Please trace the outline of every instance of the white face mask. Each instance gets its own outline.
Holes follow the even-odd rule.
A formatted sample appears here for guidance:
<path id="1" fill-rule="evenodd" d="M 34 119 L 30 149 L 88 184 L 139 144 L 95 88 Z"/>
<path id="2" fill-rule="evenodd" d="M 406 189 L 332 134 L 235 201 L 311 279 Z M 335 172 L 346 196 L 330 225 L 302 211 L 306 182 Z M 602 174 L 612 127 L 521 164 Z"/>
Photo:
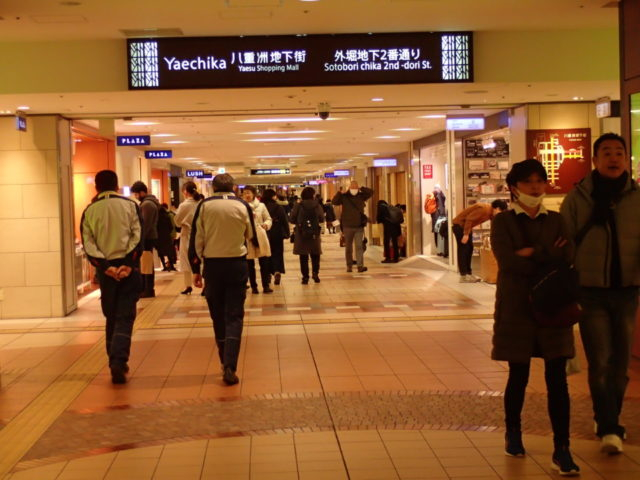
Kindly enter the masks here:
<path id="1" fill-rule="evenodd" d="M 352 194 L 351 195 L 355 196 L 357 195 L 359 190 L 357 189 L 351 189 L 348 191 Z"/>
<path id="2" fill-rule="evenodd" d="M 542 203 L 543 199 L 545 195 L 544 193 L 538 197 L 518 192 L 517 197 L 517 201 L 526 207 L 530 208 L 534 208 L 539 207 Z"/>

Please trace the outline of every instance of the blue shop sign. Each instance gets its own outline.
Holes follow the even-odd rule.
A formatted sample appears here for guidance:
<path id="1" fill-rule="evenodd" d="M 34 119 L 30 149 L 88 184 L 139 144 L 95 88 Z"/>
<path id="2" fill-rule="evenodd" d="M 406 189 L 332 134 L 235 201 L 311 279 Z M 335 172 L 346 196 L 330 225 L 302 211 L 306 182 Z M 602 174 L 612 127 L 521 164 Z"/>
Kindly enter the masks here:
<path id="1" fill-rule="evenodd" d="M 204 178 L 206 173 L 202 170 L 186 170 L 186 177 L 193 178 Z"/>
<path id="2" fill-rule="evenodd" d="M 145 158 L 150 159 L 165 159 L 172 158 L 172 150 L 148 150 L 146 151 L 145 152 Z"/>
<path id="3" fill-rule="evenodd" d="M 141 146 L 150 145 L 151 143 L 150 135 L 118 135 L 117 138 L 117 146 Z"/>

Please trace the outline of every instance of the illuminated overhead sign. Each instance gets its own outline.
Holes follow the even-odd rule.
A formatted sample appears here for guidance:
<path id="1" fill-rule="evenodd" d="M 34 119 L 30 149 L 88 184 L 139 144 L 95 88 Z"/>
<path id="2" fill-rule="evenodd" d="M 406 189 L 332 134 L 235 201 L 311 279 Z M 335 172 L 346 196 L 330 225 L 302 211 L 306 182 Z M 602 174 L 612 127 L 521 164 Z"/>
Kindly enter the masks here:
<path id="1" fill-rule="evenodd" d="M 459 131 L 476 130 L 484 130 L 485 126 L 485 120 L 483 116 L 447 116 L 446 121 L 446 129 L 449 130 Z"/>
<path id="2" fill-rule="evenodd" d="M 400 33 L 280 36 L 208 37 L 140 39 L 129 39 L 127 43 L 129 82 L 129 89 L 178 89 L 340 85 L 473 82 L 472 32 L 414 32 Z"/>
<path id="3" fill-rule="evenodd" d="M 291 173 L 290 169 L 286 168 L 275 168 L 271 169 L 251 169 L 250 174 L 253 175 L 288 175 Z"/>
<path id="4" fill-rule="evenodd" d="M 172 158 L 172 150 L 148 150 L 146 151 L 145 152 L 145 158 L 150 159 L 165 159 Z"/>
<path id="5" fill-rule="evenodd" d="M 333 172 L 335 177 L 350 176 L 350 170 L 336 170 Z"/>
<path id="6" fill-rule="evenodd" d="M 185 175 L 190 178 L 204 178 L 206 173 L 202 170 L 186 170 Z"/>
<path id="7" fill-rule="evenodd" d="M 21 115 L 16 115 L 15 119 L 16 125 L 16 129 L 19 131 L 26 132 L 27 130 L 27 120 L 25 116 Z"/>
<path id="8" fill-rule="evenodd" d="M 307 183 L 310 185 L 319 185 L 319 181 L 317 180 L 311 180 Z"/>
<path id="9" fill-rule="evenodd" d="M 335 178 L 336 176 L 334 172 L 325 172 L 324 175 L 325 178 Z"/>
<path id="10" fill-rule="evenodd" d="M 373 162 L 373 166 L 376 167 L 393 167 L 397 166 L 397 159 L 393 158 L 381 158 L 379 159 L 374 159 Z"/>
<path id="11" fill-rule="evenodd" d="M 118 135 L 117 138 L 117 146 L 139 146 L 150 145 L 151 140 L 149 135 L 130 135 L 122 136 Z"/>

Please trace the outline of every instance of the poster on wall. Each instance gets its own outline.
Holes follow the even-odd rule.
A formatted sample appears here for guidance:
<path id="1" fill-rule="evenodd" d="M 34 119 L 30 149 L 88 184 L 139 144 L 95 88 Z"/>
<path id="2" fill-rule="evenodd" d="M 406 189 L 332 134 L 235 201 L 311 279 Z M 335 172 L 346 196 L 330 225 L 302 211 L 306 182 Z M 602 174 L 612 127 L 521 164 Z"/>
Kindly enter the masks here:
<path id="1" fill-rule="evenodd" d="M 589 128 L 578 128 L 576 129 L 561 129 L 527 130 L 526 134 L 527 150 L 527 157 L 536 159 L 541 162 L 547 171 L 548 179 L 547 194 L 566 194 L 572 189 L 574 185 L 588 174 L 591 169 L 591 132 Z"/>

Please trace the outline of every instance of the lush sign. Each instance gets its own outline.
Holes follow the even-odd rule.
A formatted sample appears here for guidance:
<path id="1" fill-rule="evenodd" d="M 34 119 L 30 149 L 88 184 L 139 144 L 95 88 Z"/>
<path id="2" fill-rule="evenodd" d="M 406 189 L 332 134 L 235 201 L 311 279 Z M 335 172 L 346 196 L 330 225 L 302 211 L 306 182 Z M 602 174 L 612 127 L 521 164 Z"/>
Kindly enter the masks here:
<path id="1" fill-rule="evenodd" d="M 202 170 L 186 170 L 186 177 L 193 178 L 204 178 L 206 173 Z"/>
<path id="2" fill-rule="evenodd" d="M 416 32 L 411 33 L 355 34 L 291 36 L 204 37 L 181 38 L 128 39 L 129 89 L 177 89 L 337 85 L 424 83 L 473 82 L 472 47 L 472 34 L 468 32 Z"/>

